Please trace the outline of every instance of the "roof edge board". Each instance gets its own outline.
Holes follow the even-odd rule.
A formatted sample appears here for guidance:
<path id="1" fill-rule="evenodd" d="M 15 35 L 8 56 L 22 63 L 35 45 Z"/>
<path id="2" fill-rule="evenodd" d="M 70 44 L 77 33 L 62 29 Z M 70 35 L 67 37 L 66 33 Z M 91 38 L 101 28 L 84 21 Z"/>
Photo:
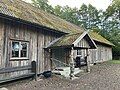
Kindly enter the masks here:
<path id="1" fill-rule="evenodd" d="M 90 36 L 91 35 L 87 34 L 90 39 L 94 45 L 95 47 L 96 49 L 97 47 L 97 46 L 93 40 Z"/>
<path id="2" fill-rule="evenodd" d="M 90 31 L 84 31 L 86 32 L 82 32 L 84 33 L 77 39 L 73 42 L 73 45 L 76 46 L 78 42 L 82 39 L 87 35 L 88 35 L 88 36 L 95 47 L 96 49 L 97 47 L 97 46 L 93 40 L 88 33 Z"/>
<path id="3" fill-rule="evenodd" d="M 19 18 L 14 17 L 1 13 L 0 12 L 0 16 L 1 18 L 13 21 L 24 24 L 29 25 L 31 25 L 38 28 L 43 27 L 41 28 L 49 29 L 49 31 L 57 33 L 65 34 L 69 34 L 68 33 L 56 30 L 49 27 L 43 26 L 36 23 L 33 23 Z"/>
<path id="4" fill-rule="evenodd" d="M 87 34 L 88 34 L 88 31 L 84 31 L 81 36 L 72 43 L 74 46 L 77 45 L 78 42 Z"/>
<path id="5" fill-rule="evenodd" d="M 61 36 L 60 38 L 58 38 L 54 40 L 45 47 L 43 48 L 48 48 L 56 42 L 62 38 Z"/>

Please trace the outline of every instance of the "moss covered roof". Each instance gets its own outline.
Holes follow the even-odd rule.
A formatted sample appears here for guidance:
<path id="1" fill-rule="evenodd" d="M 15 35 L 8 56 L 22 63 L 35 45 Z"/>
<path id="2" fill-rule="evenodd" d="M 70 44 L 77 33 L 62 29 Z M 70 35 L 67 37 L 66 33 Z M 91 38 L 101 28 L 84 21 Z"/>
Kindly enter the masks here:
<path id="1" fill-rule="evenodd" d="M 81 33 L 69 34 L 63 36 L 57 41 L 51 45 L 50 46 L 50 47 L 54 47 L 65 46 L 71 46 L 75 40 L 79 38 L 83 33 L 82 31 Z"/>
<path id="2" fill-rule="evenodd" d="M 109 41 L 103 37 L 99 34 L 95 32 L 89 32 L 90 37 L 94 40 L 99 42 L 103 43 L 113 46 L 115 45 L 113 44 Z"/>
<path id="3" fill-rule="evenodd" d="M 0 13 L 1 13 L 17 18 L 27 21 L 38 24 L 44 26 L 48 27 L 52 29 L 53 29 L 67 33 L 71 33 L 78 32 L 78 29 L 80 32 L 82 28 L 79 27 L 64 20 L 51 14 L 46 13 L 46 12 L 35 7 L 30 4 L 25 2 L 21 0 L 0 0 Z"/>
<path id="4" fill-rule="evenodd" d="M 85 30 L 81 28 L 64 20 L 51 14 L 46 13 L 46 12 L 39 9 L 33 6 L 32 5 L 21 0 L 0 0 L 0 13 L 10 16 L 20 19 L 30 22 L 34 24 L 42 25 L 43 26 L 53 29 L 53 30 L 62 32 L 67 33 L 73 34 L 74 33 L 80 33 L 80 32 Z M 104 43 L 111 45 L 112 45 L 111 43 L 101 36 L 97 35 L 99 34 L 93 33 L 92 32 L 91 36 L 94 40 Z M 77 37 L 76 34 L 75 36 Z M 68 39 L 67 37 L 66 39 Z"/>

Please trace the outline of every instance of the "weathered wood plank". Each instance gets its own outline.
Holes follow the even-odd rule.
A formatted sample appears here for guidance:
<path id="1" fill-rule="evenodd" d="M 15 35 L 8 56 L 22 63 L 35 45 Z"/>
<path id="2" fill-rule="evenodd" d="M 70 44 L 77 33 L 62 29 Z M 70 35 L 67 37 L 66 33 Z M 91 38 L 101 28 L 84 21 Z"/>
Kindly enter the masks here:
<path id="1" fill-rule="evenodd" d="M 30 64 L 29 66 L 16 67 L 9 67 L 0 69 L 0 74 L 13 72 L 19 71 L 30 70 L 31 68 Z"/>

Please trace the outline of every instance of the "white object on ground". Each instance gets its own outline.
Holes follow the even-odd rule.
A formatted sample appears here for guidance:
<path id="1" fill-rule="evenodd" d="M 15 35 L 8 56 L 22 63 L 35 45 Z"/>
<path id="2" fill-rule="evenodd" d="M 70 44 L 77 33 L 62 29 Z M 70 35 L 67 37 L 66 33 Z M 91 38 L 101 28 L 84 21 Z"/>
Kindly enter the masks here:
<path id="1" fill-rule="evenodd" d="M 52 71 L 52 73 L 59 74 L 67 78 L 71 77 L 70 76 L 70 67 L 57 67 L 56 69 Z M 74 76 L 75 75 L 83 71 L 83 70 L 78 69 L 80 68 L 75 68 L 74 72 Z"/>
<path id="2" fill-rule="evenodd" d="M 0 88 L 0 90 L 9 90 L 7 88 L 3 87 L 4 88 Z"/>

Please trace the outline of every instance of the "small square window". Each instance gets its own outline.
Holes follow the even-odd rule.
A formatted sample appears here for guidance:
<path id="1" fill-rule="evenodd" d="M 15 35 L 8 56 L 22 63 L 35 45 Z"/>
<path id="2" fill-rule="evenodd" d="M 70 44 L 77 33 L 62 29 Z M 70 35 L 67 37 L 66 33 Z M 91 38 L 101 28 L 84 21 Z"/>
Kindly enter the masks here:
<path id="1" fill-rule="evenodd" d="M 15 58 L 19 59 L 22 58 L 26 58 L 27 60 L 28 56 L 28 45 L 29 43 L 28 42 L 18 41 L 12 41 L 11 45 L 12 43 L 11 47 L 12 45 L 11 56 L 12 59 L 17 59 Z"/>

